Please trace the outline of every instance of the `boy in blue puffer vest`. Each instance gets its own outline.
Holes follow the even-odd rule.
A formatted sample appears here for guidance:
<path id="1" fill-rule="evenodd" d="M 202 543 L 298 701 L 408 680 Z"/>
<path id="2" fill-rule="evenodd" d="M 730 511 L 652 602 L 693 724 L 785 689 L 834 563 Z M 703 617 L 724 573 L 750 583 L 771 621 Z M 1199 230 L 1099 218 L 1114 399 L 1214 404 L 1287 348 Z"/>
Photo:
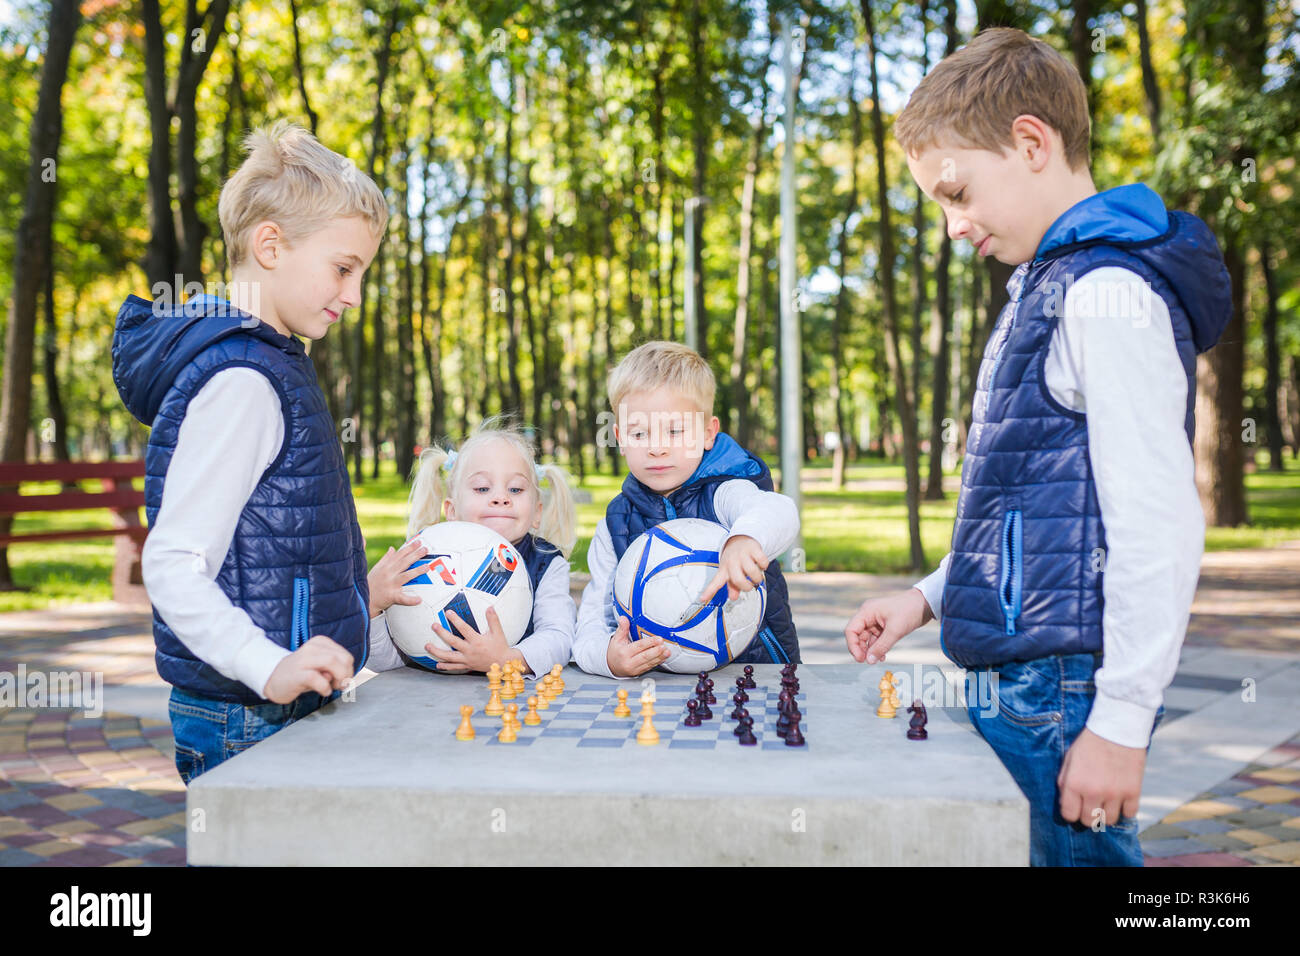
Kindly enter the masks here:
<path id="1" fill-rule="evenodd" d="M 925 76 L 894 126 L 915 180 L 944 209 L 951 238 L 971 240 L 977 252 L 1017 266 L 1008 285 L 1010 298 L 986 347 L 977 382 L 951 549 L 936 572 L 902 595 L 866 601 L 844 629 L 855 659 L 876 664 L 899 638 L 936 616 L 946 656 L 967 669 L 968 713 L 1019 785 L 1030 803 L 1031 865 L 1142 865 L 1136 817 L 1149 741 L 1176 667 L 1198 576 L 1204 533 L 1192 455 L 1196 355 L 1215 345 L 1231 315 L 1228 277 L 1214 237 L 1199 218 L 1166 210 L 1157 194 L 1137 183 L 1097 193 L 1088 168 L 1089 120 L 1085 89 L 1074 67 L 1048 45 L 1014 29 L 988 29 Z M 998 707 L 977 710 L 979 683 L 987 681 Z"/>
<path id="2" fill-rule="evenodd" d="M 734 662 L 769 663 L 799 662 L 799 650 L 784 577 L 774 558 L 791 546 L 799 531 L 799 515 L 792 500 L 775 492 L 767 465 L 719 430 L 719 419 L 711 413 L 717 385 L 710 367 L 697 352 L 676 342 L 648 342 L 630 352 L 609 375 L 608 396 L 615 418 L 614 433 L 630 473 L 595 530 L 587 555 L 591 578 L 582 596 L 573 651 L 574 663 L 589 673 L 622 678 L 637 676 L 667 661 L 671 650 L 658 634 L 630 640 L 628 618 L 616 617 L 613 595 L 614 572 L 627 547 L 646 530 L 673 518 L 699 518 L 723 524 L 730 532 L 719 555 L 719 570 L 698 599 L 706 603 L 725 588 L 730 599 L 762 582 L 767 589 L 767 608 L 756 637 Z"/>
<path id="3" fill-rule="evenodd" d="M 226 299 L 203 294 L 174 307 L 155 289 L 155 303 L 131 295 L 118 313 L 112 350 L 115 383 L 129 411 L 152 429 L 146 455 L 146 507 L 150 530 L 142 555 L 143 579 L 153 605 L 157 668 L 173 689 L 169 701 L 179 773 L 186 782 L 336 697 L 368 656 L 369 620 L 390 604 L 418 601 L 399 594 L 411 562 L 424 551 L 417 542 L 389 552 L 369 575 L 342 449 L 301 337 L 319 340 L 360 297 L 360 284 L 387 224 L 387 205 L 375 184 L 305 131 L 282 123 L 248 136 L 249 157 L 221 191 L 219 212 L 233 279 Z"/>

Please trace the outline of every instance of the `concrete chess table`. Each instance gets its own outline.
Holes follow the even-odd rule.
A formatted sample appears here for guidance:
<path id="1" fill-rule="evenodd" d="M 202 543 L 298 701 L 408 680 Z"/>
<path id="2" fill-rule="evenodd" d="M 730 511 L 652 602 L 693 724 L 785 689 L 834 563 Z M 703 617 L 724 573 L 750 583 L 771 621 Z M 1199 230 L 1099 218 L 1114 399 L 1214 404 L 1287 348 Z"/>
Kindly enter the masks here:
<path id="1" fill-rule="evenodd" d="M 500 865 L 523 864 L 674 865 L 716 864 L 1027 865 L 1029 807 L 1015 783 L 958 707 L 930 706 L 927 741 L 908 741 L 906 703 L 894 720 L 875 717 L 884 665 L 801 665 L 798 670 L 805 748 L 786 747 L 772 731 L 775 709 L 758 706 L 781 681 L 778 665 L 757 665 L 750 705 L 758 746 L 741 747 L 732 734 L 731 695 L 742 668 L 733 665 L 715 672 L 714 719 L 695 729 L 681 725 L 695 678 L 655 672 L 657 746 L 636 744 L 641 680 L 619 682 L 565 669 L 566 692 L 542 712 L 543 727 L 522 727 L 517 744 L 496 741 L 501 719 L 484 716 L 488 685 L 482 676 L 437 676 L 406 669 L 382 673 L 358 687 L 352 702 L 340 699 L 196 779 L 188 789 L 188 861 L 197 865 Z M 463 742 L 454 737 L 461 704 L 475 704 L 476 740 Z M 613 718 L 617 688 L 627 687 L 633 718 Z M 523 717 L 532 682 L 517 702 Z"/>

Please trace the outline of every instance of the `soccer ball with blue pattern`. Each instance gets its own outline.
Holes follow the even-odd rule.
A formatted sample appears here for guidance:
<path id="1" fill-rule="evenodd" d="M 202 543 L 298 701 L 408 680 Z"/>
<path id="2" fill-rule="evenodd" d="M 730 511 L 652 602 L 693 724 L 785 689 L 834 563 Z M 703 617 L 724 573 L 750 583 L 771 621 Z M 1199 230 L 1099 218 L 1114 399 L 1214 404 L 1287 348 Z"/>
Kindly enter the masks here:
<path id="1" fill-rule="evenodd" d="M 425 643 L 445 649 L 445 642 L 431 629 L 434 621 L 454 632 L 445 612 L 454 611 L 466 624 L 483 634 L 488 628 L 486 610 L 494 607 L 509 645 L 513 646 L 521 640 L 532 616 L 533 598 L 531 582 L 523 560 L 512 544 L 494 530 L 476 523 L 451 521 L 434 524 L 418 533 L 429 552 L 409 567 L 424 566 L 424 573 L 403 586 L 403 591 L 421 596 L 420 605 L 391 605 L 385 612 L 389 632 L 395 644 L 412 662 L 436 671 L 438 662 L 427 654 Z"/>
<path id="2" fill-rule="evenodd" d="M 721 524 L 694 518 L 682 518 L 664 522 L 638 537 L 628 548 L 617 565 L 614 584 L 615 614 L 629 619 L 631 641 L 658 634 L 668 642 L 672 654 L 662 667 L 676 673 L 691 673 L 723 667 L 749 647 L 765 615 L 766 593 L 764 583 L 730 601 L 725 583 L 707 603 L 698 603 L 699 594 L 718 572 L 719 552 L 729 533 Z"/>

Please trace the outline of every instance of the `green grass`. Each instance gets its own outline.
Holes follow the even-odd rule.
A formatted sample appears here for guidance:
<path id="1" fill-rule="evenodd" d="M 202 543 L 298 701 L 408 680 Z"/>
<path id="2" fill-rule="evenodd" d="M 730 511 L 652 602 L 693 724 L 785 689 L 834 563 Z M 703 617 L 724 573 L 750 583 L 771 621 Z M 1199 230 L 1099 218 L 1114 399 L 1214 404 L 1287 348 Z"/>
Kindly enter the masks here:
<path id="1" fill-rule="evenodd" d="M 829 462 L 821 461 L 805 467 L 806 484 L 823 484 L 804 493 L 803 532 L 807 571 L 859 571 L 890 574 L 908 574 L 909 554 L 905 503 L 902 491 L 874 490 L 831 490 L 824 485 L 830 478 Z M 110 598 L 114 541 L 108 539 L 11 546 L 8 553 L 16 582 L 31 589 L 23 592 L 0 592 L 0 612 Z M 1260 470 L 1245 477 L 1252 526 L 1237 528 L 1208 528 L 1207 551 L 1268 547 L 1300 537 L 1300 460 L 1290 459 L 1282 475 Z M 390 461 L 381 465 L 381 477 L 353 489 L 371 565 L 390 547 L 405 540 L 406 490 Z M 580 487 L 591 495 L 591 501 L 578 505 L 579 539 L 573 555 L 574 570 L 586 571 L 586 550 L 595 527 L 609 500 L 618 492 L 622 478 L 590 473 Z M 922 538 L 930 568 L 936 566 L 950 542 L 956 498 L 953 493 L 943 502 L 923 502 L 921 512 Z M 15 523 L 16 532 L 112 526 L 106 512 L 69 512 L 20 516 Z M 867 461 L 846 468 L 846 479 L 851 482 L 903 478 L 903 466 L 893 462 Z M 27 485 L 25 493 L 57 492 L 57 486 Z"/>

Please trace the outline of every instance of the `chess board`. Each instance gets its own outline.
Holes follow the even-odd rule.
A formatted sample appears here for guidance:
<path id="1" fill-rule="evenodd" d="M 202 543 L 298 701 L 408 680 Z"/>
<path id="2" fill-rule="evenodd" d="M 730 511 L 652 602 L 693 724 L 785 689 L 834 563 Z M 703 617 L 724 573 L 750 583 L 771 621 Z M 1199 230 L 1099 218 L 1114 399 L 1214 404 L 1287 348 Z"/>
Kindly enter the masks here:
<path id="1" fill-rule="evenodd" d="M 626 684 L 632 717 L 616 718 L 617 688 L 605 683 L 567 684 L 564 692 L 539 713 L 542 723 L 536 726 L 522 725 L 514 743 L 501 743 L 497 738 L 502 718 L 486 716 L 480 703 L 472 718 L 476 733 L 476 740 L 466 743 L 500 747 L 523 747 L 554 744 L 590 748 L 640 747 L 635 738 L 642 720 L 639 714 L 640 685 L 636 681 Z M 709 706 L 714 716 L 697 727 L 685 726 L 686 702 L 694 697 L 695 681 L 654 678 L 655 717 L 651 719 L 660 738 L 657 748 L 711 750 L 725 745 L 740 750 L 777 750 L 794 753 L 807 752 L 811 746 L 805 695 L 801 693 L 796 696 L 801 715 L 800 728 L 807 741 L 803 746 L 788 746 L 776 732 L 780 686 L 760 684 L 747 692 L 750 698 L 745 706 L 754 721 L 755 746 L 741 746 L 734 732 L 737 723 L 728 717 L 734 708 L 730 692 L 725 694 L 713 689 L 719 703 Z M 510 701 L 519 705 L 520 722 L 526 714 L 528 691 Z M 454 724 L 448 733 L 454 737 Z"/>

